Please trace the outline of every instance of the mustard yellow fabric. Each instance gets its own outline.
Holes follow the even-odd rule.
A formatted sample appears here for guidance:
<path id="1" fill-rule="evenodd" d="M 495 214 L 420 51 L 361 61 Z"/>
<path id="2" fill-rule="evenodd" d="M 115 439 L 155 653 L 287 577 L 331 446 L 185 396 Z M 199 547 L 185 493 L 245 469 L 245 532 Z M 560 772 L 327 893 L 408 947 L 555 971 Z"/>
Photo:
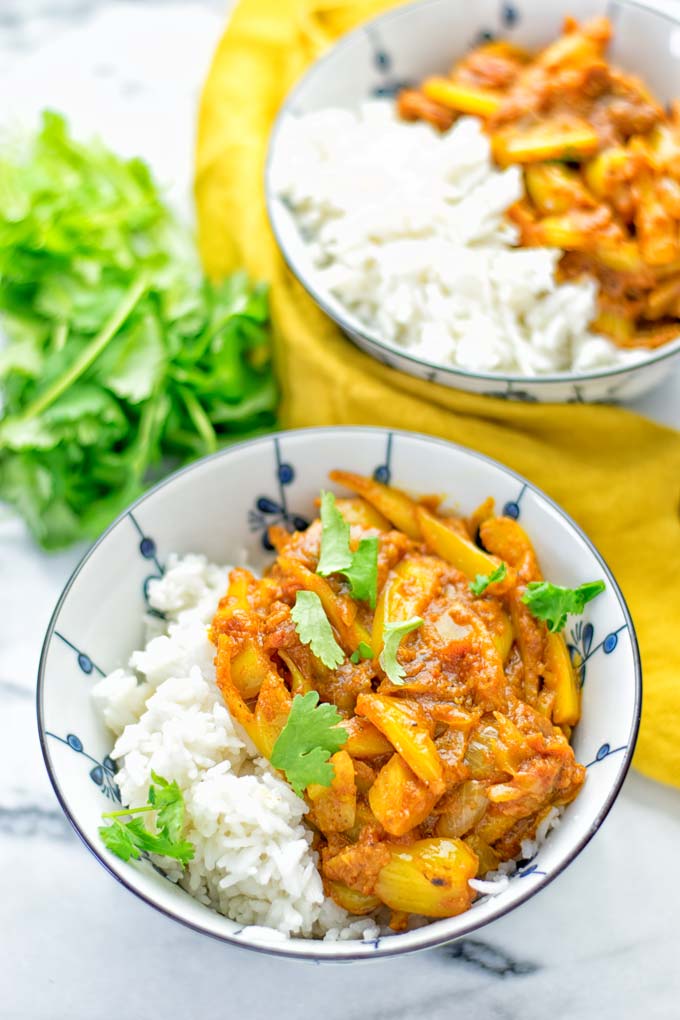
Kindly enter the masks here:
<path id="1" fill-rule="evenodd" d="M 198 134 L 196 184 L 200 247 L 207 272 L 216 278 L 241 265 L 258 277 L 269 280 L 283 400 L 282 419 L 286 427 L 337 424 L 369 424 L 415 430 L 448 438 L 493 456 L 528 477 L 558 501 L 590 535 L 612 567 L 628 601 L 641 645 L 644 682 L 643 720 L 636 758 L 636 767 L 654 778 L 680 786 L 680 434 L 617 407 L 578 405 L 525 405 L 454 391 L 395 372 L 356 349 L 318 309 L 286 269 L 268 226 L 263 195 L 263 168 L 270 126 L 283 99 L 308 65 L 345 32 L 393 4 L 384 0 L 241 0 L 219 45 L 202 96 Z"/>

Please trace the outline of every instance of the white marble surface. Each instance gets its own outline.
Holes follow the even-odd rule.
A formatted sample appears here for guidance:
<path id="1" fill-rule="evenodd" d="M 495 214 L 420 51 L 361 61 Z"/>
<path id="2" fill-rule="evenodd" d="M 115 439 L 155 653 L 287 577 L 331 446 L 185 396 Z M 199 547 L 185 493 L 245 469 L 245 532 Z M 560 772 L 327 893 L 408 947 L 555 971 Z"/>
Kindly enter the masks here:
<path id="1" fill-rule="evenodd" d="M 680 841 L 680 794 L 632 774 L 603 829 L 572 866 L 537 898 L 470 939 L 425 954 L 352 967 L 318 967 L 241 952 L 179 927 L 134 898 L 111 879 L 74 838 L 52 794 L 40 757 L 34 718 L 35 678 L 42 636 L 55 601 L 83 549 L 48 556 L 35 550 L 18 521 L 0 516 L 0 706 L 3 722 L 0 749 L 0 856 L 3 882 L 0 917 L 4 937 L 0 963 L 0 1015 L 7 1020 L 88 1020 L 146 1016 L 173 1019 L 228 1015 L 236 1006 L 247 1019 L 325 1016 L 325 1020 L 405 1020 L 471 1017 L 475 1020 L 669 1019 L 679 1015 L 680 889 L 659 877 L 676 863 Z M 226 0 L 172 3 L 59 0 L 0 0 L 0 115 L 4 124 L 29 121 L 45 102 L 65 111 L 80 131 L 100 130 L 113 147 L 147 156 L 179 205 L 188 211 L 194 109 L 198 87 L 223 21 Z M 680 376 L 676 374 L 638 409 L 658 419 L 680 427 Z"/>

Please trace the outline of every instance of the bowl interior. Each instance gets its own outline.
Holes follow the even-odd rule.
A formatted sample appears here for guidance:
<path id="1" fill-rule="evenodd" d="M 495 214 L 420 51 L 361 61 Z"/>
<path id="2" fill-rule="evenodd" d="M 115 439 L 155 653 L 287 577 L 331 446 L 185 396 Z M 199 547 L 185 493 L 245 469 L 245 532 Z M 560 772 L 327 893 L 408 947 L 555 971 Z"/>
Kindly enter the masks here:
<path id="1" fill-rule="evenodd" d="M 310 69 L 284 103 L 271 136 L 265 183 L 268 211 L 273 230 L 288 265 L 318 305 L 364 349 L 393 367 L 452 386 L 457 381 L 466 388 L 521 399 L 521 393 L 507 388 L 507 382 L 521 384 L 532 390 L 529 399 L 581 400 L 582 393 L 563 384 L 593 379 L 589 399 L 615 400 L 622 393 L 633 398 L 639 390 L 631 387 L 630 376 L 648 368 L 649 383 L 639 386 L 640 392 L 662 379 L 665 365 L 654 374 L 652 366 L 680 352 L 680 338 L 659 348 L 641 363 L 583 373 L 559 372 L 533 377 L 505 373 L 477 372 L 425 360 L 383 341 L 327 290 L 316 286 L 316 272 L 307 246 L 287 205 L 277 197 L 278 153 L 277 139 L 288 118 L 330 107 L 351 108 L 372 97 L 391 96 L 402 87 L 417 83 L 428 75 L 447 72 L 455 60 L 484 39 L 500 35 L 530 49 L 540 47 L 558 35 L 566 12 L 580 20 L 606 14 L 614 25 L 614 36 L 609 52 L 612 61 L 642 78 L 662 101 L 669 102 L 680 94 L 680 19 L 624 0 L 576 0 L 566 5 L 534 0 L 500 4 L 495 0 L 476 0 L 476 4 L 464 4 L 454 0 L 426 0 L 383 14 L 346 36 Z"/>
<path id="2" fill-rule="evenodd" d="M 131 890 L 170 915 L 206 933 L 255 948 L 292 955 L 337 959 L 379 955 L 419 948 L 459 936 L 500 915 L 544 886 L 574 857 L 598 827 L 623 781 L 636 737 L 640 704 L 639 662 L 635 637 L 625 603 L 608 569 L 583 534 L 546 496 L 500 465 L 466 449 L 423 436 L 375 429 L 340 428 L 303 430 L 257 440 L 234 447 L 183 470 L 147 494 L 111 526 L 80 564 L 57 606 L 45 642 L 38 688 L 39 722 L 44 754 L 57 795 L 83 840 L 113 874 Z M 504 513 L 519 518 L 533 539 L 546 577 L 570 586 L 604 576 L 608 590 L 588 607 L 584 617 L 570 619 L 565 636 L 582 665 L 583 717 L 572 740 L 578 760 L 589 765 L 584 789 L 536 857 L 499 896 L 483 898 L 461 917 L 434 922 L 425 928 L 371 942 L 331 943 L 240 934 L 238 925 L 204 907 L 144 863 L 124 864 L 102 847 L 96 830 L 113 794 L 115 779 L 108 757 L 113 740 L 93 710 L 89 691 L 100 674 L 121 666 L 142 640 L 146 582 L 160 573 L 170 552 L 200 552 L 219 563 L 242 562 L 244 553 L 256 569 L 271 558 L 263 543 L 266 528 L 277 520 L 299 527 L 315 515 L 313 502 L 333 466 L 368 474 L 418 493 L 447 491 L 449 507 L 468 513 L 490 494 Z"/>

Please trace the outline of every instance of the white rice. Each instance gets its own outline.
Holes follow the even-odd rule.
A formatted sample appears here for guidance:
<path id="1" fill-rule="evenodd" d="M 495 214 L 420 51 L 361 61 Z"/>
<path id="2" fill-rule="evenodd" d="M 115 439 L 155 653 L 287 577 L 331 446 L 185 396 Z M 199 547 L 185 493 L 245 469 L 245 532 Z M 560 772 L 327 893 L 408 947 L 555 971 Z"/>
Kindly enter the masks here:
<path id="1" fill-rule="evenodd" d="M 330 939 L 374 939 L 381 931 L 373 918 L 353 918 L 324 895 L 310 832 L 302 822 L 307 806 L 259 755 L 243 731 L 233 722 L 214 681 L 214 649 L 207 637 L 207 628 L 228 583 L 229 569 L 210 565 L 202 555 L 171 559 L 163 578 L 149 585 L 150 606 L 164 613 L 165 619 L 149 618 L 149 639 L 144 649 L 133 652 L 128 666 L 102 679 L 93 690 L 94 702 L 107 725 L 117 737 L 112 753 L 119 766 L 117 781 L 125 806 L 145 805 L 153 772 L 178 783 L 184 794 L 187 824 L 186 838 L 195 845 L 195 856 L 184 872 L 170 859 L 155 857 L 155 864 L 196 898 L 258 934 L 258 929 L 279 931 L 282 936 L 315 936 Z"/>
<path id="2" fill-rule="evenodd" d="M 391 98 L 366 102 L 356 111 L 330 109 L 286 119 L 280 133 L 273 180 L 274 190 L 288 205 L 306 242 L 306 253 L 316 286 L 338 299 L 360 323 L 385 342 L 431 362 L 476 371 L 538 375 L 560 371 L 584 372 L 629 364 L 647 357 L 645 350 L 623 350 L 587 328 L 596 315 L 596 284 L 591 279 L 557 285 L 553 274 L 562 251 L 548 248 L 516 249 L 517 230 L 505 217 L 506 209 L 523 194 L 522 173 L 516 165 L 499 171 L 492 162 L 489 142 L 476 118 L 462 118 L 449 133 L 440 134 L 427 124 L 401 122 Z"/>

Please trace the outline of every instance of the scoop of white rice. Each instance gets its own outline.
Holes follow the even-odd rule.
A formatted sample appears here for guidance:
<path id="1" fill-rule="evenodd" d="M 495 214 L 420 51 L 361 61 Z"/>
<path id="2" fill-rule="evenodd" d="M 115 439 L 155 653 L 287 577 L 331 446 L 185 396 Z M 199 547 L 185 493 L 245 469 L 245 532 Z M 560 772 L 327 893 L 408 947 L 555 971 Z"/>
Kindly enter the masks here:
<path id="1" fill-rule="evenodd" d="M 206 631 L 228 582 L 228 569 L 209 564 L 203 556 L 172 558 L 163 578 L 150 584 L 150 605 L 164 614 L 164 619 L 149 618 L 149 640 L 143 649 L 133 652 L 127 669 L 119 669 L 97 683 L 92 692 L 95 704 L 117 739 L 111 755 L 120 764 L 117 779 L 124 805 L 145 805 L 153 771 L 180 786 L 186 803 L 187 837 L 195 846 L 195 856 L 184 872 L 173 860 L 157 857 L 154 862 L 197 899 L 243 925 L 275 929 L 284 936 L 297 935 L 339 939 L 376 937 L 380 930 L 372 918 L 352 918 L 324 895 L 310 833 L 302 821 L 307 806 L 259 755 L 242 730 L 232 721 L 214 681 L 214 651 Z"/>
<path id="2" fill-rule="evenodd" d="M 431 362 L 477 371 L 537 375 L 566 370 L 585 371 L 624 365 L 644 358 L 647 352 L 624 350 L 587 329 L 596 314 L 596 285 L 591 279 L 558 285 L 553 275 L 562 251 L 544 248 L 518 249 L 516 228 L 505 218 L 505 212 L 523 193 L 522 175 L 517 165 L 499 171 L 492 162 L 489 142 L 477 118 L 461 118 L 450 132 L 440 134 L 427 124 L 401 122 L 390 98 L 365 102 L 357 111 L 329 109 L 286 119 L 280 132 L 273 181 L 274 189 L 289 206 L 306 242 L 310 268 L 317 287 L 332 294 L 363 324 L 383 340 Z"/>

